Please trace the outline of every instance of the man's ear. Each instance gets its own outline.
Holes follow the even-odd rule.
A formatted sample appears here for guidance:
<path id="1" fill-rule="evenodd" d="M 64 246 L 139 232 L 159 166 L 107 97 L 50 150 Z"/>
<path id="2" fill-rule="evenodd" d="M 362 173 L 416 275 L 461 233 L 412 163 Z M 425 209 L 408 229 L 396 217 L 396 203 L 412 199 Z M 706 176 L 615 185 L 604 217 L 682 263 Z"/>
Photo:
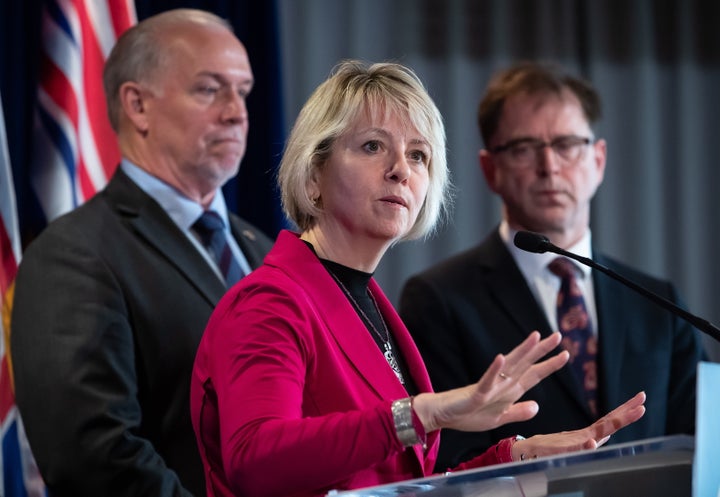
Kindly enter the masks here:
<path id="1" fill-rule="evenodd" d="M 485 149 L 481 149 L 478 153 L 479 164 L 489 189 L 495 193 L 498 193 L 496 186 L 496 175 L 497 167 L 491 153 Z"/>
<path id="2" fill-rule="evenodd" d="M 128 119 L 136 130 L 143 134 L 147 133 L 149 126 L 147 115 L 147 108 L 149 92 L 139 84 L 134 82 L 126 82 L 121 85 L 119 92 L 121 106 Z"/>
<path id="3" fill-rule="evenodd" d="M 599 180 L 601 184 L 604 177 L 605 168 L 606 166 L 607 150 L 607 145 L 606 140 L 602 139 L 598 139 L 593 146 L 595 154 L 595 166 Z"/>

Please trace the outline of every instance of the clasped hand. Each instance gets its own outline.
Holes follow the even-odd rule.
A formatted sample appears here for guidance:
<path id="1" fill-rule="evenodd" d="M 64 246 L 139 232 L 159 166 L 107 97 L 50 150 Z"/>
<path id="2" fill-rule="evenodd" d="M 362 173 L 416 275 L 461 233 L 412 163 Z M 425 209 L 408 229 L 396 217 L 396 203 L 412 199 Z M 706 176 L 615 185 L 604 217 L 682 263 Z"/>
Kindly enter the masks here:
<path id="1" fill-rule="evenodd" d="M 528 390 L 568 363 L 569 354 L 565 351 L 538 362 L 560 344 L 561 336 L 557 332 L 543 339 L 536 330 L 507 355 L 499 354 L 477 383 L 464 387 L 437 393 L 425 393 L 415 396 L 413 406 L 427 433 L 444 427 L 464 431 L 486 431 L 508 423 L 528 420 L 538 412 L 539 406 L 534 400 L 517 402 Z M 615 432 L 640 418 L 644 413 L 645 394 L 641 392 L 618 408 L 584 429 L 547 435 L 538 435 L 516 442 L 512 450 L 514 459 L 525 458 L 599 447 Z"/>

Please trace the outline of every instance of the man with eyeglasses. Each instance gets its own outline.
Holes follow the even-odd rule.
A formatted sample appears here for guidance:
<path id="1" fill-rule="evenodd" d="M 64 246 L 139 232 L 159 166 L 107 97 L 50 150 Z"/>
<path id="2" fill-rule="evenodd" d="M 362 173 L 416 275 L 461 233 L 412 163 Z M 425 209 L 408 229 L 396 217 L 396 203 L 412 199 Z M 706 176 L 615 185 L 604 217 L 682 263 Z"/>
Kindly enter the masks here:
<path id="1" fill-rule="evenodd" d="M 452 257 L 409 279 L 400 298 L 400 312 L 421 351 L 436 390 L 443 391 L 476 381 L 498 353 L 508 352 L 536 328 L 545 336 L 558 329 L 566 335 L 563 344 L 571 353 L 570 364 L 528 392 L 526 398 L 539 402 L 540 411 L 533 419 L 480 434 L 443 431 L 437 470 L 444 470 L 509 436 L 549 433 L 585 426 L 640 389 L 647 393 L 647 412 L 643 419 L 613 436 L 614 443 L 694 431 L 696 365 L 703 353 L 696 330 L 631 290 L 584 267 L 557 260 L 553 254 L 530 254 L 513 246 L 515 232 L 525 230 L 541 233 L 557 246 L 595 260 L 674 302 L 679 300 L 672 284 L 639 272 L 594 251 L 589 225 L 591 200 L 603 180 L 606 162 L 606 140 L 594 138 L 593 126 L 602 114 L 599 95 L 589 83 L 549 64 L 522 62 L 494 75 L 479 106 L 478 123 L 485 147 L 479 154 L 480 165 L 489 188 L 503 199 L 502 222 L 480 245 Z M 560 278 L 557 264 L 567 268 Z"/>

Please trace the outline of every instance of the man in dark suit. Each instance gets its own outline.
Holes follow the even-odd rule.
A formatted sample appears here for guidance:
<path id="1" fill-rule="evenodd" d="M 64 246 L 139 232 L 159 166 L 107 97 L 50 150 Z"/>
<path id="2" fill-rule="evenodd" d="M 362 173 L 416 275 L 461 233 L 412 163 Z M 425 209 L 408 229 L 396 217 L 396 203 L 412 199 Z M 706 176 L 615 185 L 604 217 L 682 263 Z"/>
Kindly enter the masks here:
<path id="1" fill-rule="evenodd" d="M 189 383 L 196 350 L 210 313 L 227 288 L 226 262 L 245 274 L 259 265 L 272 244 L 270 239 L 248 223 L 228 213 L 220 187 L 237 172 L 245 150 L 248 122 L 245 101 L 253 86 L 253 77 L 246 50 L 223 20 L 205 12 L 185 9 L 157 14 L 125 32 L 107 60 L 104 77 L 110 120 L 118 135 L 123 160 L 107 187 L 78 209 L 52 223 L 26 250 L 16 281 L 11 344 L 17 400 L 39 468 L 52 496 L 174 496 L 205 495 L 203 469 L 192 428 L 189 407 Z M 222 221 L 220 242 L 231 257 L 219 262 L 193 224 L 207 210 Z"/>
<path id="2" fill-rule="evenodd" d="M 480 245 L 448 259 L 411 278 L 404 287 L 399 310 L 422 354 L 435 389 L 441 391 L 476 381 L 498 353 L 509 351 L 536 328 L 545 336 L 559 328 L 556 304 L 562 281 L 547 266 L 556 256 L 549 254 L 530 254 L 514 247 L 512 241 L 517 230 L 540 232 L 557 246 L 596 260 L 676 303 L 679 299 L 672 284 L 638 272 L 594 251 L 589 226 L 591 200 L 602 181 L 606 162 L 606 141 L 596 138 L 592 127 L 601 114 L 600 98 L 590 84 L 549 65 L 521 62 L 494 76 L 479 106 L 479 124 L 485 147 L 478 156 L 488 187 L 503 200 L 503 221 Z M 641 389 L 647 393 L 647 413 L 641 420 L 614 435 L 613 442 L 618 442 L 694 431 L 696 364 L 703 354 L 696 331 L 680 319 L 611 279 L 578 265 L 571 269 L 583 299 L 582 314 L 589 325 L 587 346 L 582 349 L 592 354 L 582 373 L 575 375 L 569 365 L 539 384 L 525 396 L 538 402 L 541 410 L 533 419 L 484 433 L 472 434 L 448 431 L 443 433 L 437 470 L 445 469 L 513 434 L 531 435 L 575 429 L 587 425 Z M 570 339 L 564 342 L 571 352 L 571 363 L 579 347 Z"/>

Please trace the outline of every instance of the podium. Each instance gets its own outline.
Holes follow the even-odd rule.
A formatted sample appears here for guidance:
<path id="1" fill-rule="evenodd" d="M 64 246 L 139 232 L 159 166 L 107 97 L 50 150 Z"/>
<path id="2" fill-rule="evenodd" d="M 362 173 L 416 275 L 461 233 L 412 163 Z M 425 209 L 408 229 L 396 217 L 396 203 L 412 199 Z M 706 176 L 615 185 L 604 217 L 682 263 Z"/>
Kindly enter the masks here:
<path id="1" fill-rule="evenodd" d="M 332 492 L 327 496 L 338 497 L 388 497 L 397 496 L 420 497 L 633 497 L 644 495 L 656 495 L 666 497 L 691 497 L 694 445 L 694 438 L 689 436 L 672 436 L 607 446 L 599 449 L 463 471 L 351 491 Z"/>

